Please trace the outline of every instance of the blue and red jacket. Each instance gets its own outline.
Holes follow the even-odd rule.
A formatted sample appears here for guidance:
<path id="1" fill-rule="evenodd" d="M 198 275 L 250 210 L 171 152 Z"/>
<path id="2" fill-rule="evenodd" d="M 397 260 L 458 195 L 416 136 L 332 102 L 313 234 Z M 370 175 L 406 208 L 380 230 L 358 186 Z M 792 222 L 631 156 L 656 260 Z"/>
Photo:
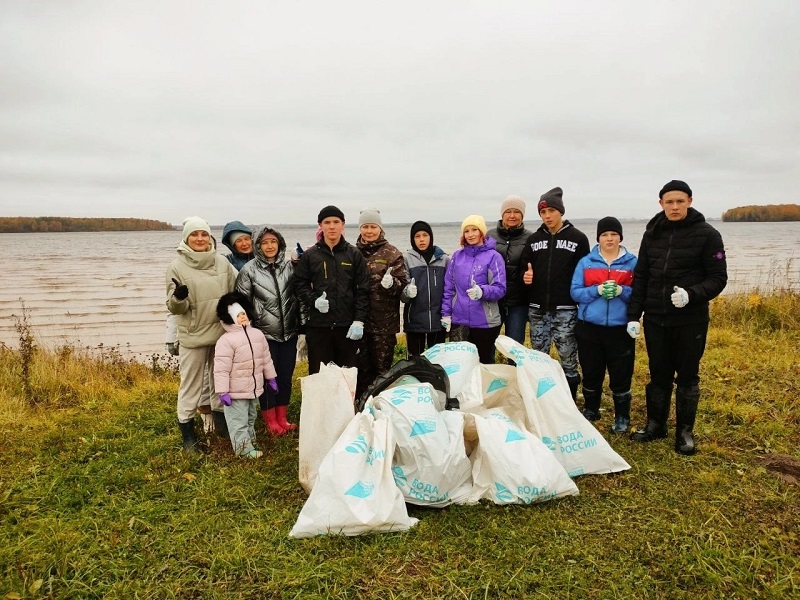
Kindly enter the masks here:
<path id="1" fill-rule="evenodd" d="M 590 252 L 579 261 L 574 272 L 570 290 L 571 296 L 578 305 L 578 319 L 600 326 L 624 326 L 628 323 L 627 310 L 632 291 L 634 269 L 637 262 L 637 257 L 620 246 L 620 255 L 609 265 L 600 253 L 598 244 Z M 608 280 L 614 280 L 623 288 L 621 295 L 606 301 L 599 293 L 597 286 Z"/>

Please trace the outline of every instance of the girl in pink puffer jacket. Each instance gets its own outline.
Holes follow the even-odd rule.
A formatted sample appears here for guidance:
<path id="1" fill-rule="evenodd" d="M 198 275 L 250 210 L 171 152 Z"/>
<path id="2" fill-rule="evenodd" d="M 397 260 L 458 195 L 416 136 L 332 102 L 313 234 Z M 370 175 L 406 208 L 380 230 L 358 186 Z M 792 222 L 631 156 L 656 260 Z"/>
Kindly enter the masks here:
<path id="1" fill-rule="evenodd" d="M 221 296 L 217 306 L 217 315 L 225 331 L 216 343 L 214 361 L 214 386 L 223 407 L 233 449 L 236 454 L 253 459 L 260 458 L 264 453 L 254 448 L 255 434 L 254 425 L 259 409 L 259 396 L 264 392 L 264 383 L 277 394 L 277 377 L 265 335 L 258 329 L 249 325 L 254 311 L 246 296 L 235 291 Z"/>

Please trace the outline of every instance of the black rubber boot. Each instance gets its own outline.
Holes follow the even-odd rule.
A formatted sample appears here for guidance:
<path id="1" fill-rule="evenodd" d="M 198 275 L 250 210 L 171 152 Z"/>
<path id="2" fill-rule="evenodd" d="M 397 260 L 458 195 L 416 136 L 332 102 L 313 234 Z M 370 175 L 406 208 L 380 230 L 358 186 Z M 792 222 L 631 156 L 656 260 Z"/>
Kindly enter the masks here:
<path id="1" fill-rule="evenodd" d="M 609 430 L 613 434 L 622 434 L 628 431 L 630 424 L 630 410 L 632 395 L 630 391 L 622 393 L 612 393 L 614 403 L 615 415 L 615 421 Z"/>
<path id="2" fill-rule="evenodd" d="M 214 424 L 214 429 L 216 433 L 220 438 L 225 439 L 230 439 L 230 437 L 225 417 L 224 412 L 218 411 L 212 411 L 212 413 Z"/>
<path id="3" fill-rule="evenodd" d="M 577 402 L 577 394 L 578 386 L 580 385 L 581 381 L 580 375 L 572 377 L 567 376 L 567 380 L 572 397 L 575 402 Z"/>
<path id="4" fill-rule="evenodd" d="M 672 394 L 671 387 L 668 389 L 656 388 L 651 384 L 647 384 L 646 392 L 647 423 L 645 427 L 631 434 L 630 440 L 640 442 L 648 442 L 667 437 L 667 422 Z"/>
<path id="5" fill-rule="evenodd" d="M 685 455 L 693 455 L 696 451 L 693 432 L 700 392 L 699 387 L 695 386 L 679 386 L 676 390 L 676 422 L 675 451 L 680 454 Z"/>
<path id="6" fill-rule="evenodd" d="M 179 428 L 181 433 L 183 449 L 190 453 L 197 453 L 201 451 L 196 437 L 194 420 L 187 422 L 178 422 Z"/>
<path id="7" fill-rule="evenodd" d="M 584 405 L 583 416 L 588 420 L 592 422 L 596 421 L 600 419 L 600 409 L 602 394 L 602 389 L 593 390 L 585 387 L 585 384 L 582 389 L 584 400 Z"/>

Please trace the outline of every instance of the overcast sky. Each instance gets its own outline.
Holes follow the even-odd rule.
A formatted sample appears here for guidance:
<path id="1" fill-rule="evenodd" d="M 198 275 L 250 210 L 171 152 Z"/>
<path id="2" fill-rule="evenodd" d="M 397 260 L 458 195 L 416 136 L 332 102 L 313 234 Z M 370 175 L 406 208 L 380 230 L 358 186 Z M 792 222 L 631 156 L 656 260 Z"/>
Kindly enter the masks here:
<path id="1" fill-rule="evenodd" d="M 800 4 L 797 0 L 585 1 L 276 1 L 254 2 L 2 0 L 0 4 L 0 216 L 142 217 L 178 224 L 188 215 L 200 215 L 216 225 L 236 218 L 249 223 L 313 223 L 322 205 L 337 204 L 353 222 L 362 207 L 379 207 L 386 222 L 456 221 L 473 212 L 495 219 L 506 195 L 519 194 L 528 202 L 527 222 L 537 221 L 534 205 L 543 191 L 563 186 L 567 218 L 650 217 L 658 210 L 657 192 L 668 179 L 685 179 L 694 190 L 694 207 L 713 219 L 735 205 L 797 202 L 800 177 Z"/>

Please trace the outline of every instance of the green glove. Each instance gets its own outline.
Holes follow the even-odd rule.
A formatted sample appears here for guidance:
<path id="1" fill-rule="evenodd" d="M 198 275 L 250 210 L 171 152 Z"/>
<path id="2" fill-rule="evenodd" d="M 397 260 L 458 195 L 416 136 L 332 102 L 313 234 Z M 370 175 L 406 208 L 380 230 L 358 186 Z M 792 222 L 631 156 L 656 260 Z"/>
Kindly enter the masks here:
<path id="1" fill-rule="evenodd" d="M 615 282 L 610 280 L 603 283 L 603 288 L 602 297 L 607 300 L 613 299 L 615 297 L 620 295 L 623 289 Z"/>

